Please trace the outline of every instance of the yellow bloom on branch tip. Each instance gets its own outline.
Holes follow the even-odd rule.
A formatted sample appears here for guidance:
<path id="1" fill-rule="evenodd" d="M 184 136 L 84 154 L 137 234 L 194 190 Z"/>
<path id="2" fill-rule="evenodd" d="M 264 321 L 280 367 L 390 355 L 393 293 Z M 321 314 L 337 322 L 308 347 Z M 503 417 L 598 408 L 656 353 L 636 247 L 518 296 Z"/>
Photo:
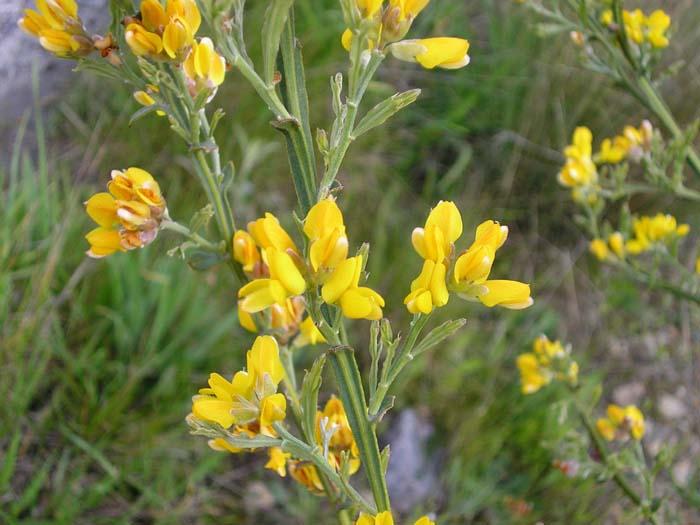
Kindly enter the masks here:
<path id="1" fill-rule="evenodd" d="M 266 211 L 265 216 L 249 223 L 247 229 L 259 246 L 264 249 L 273 247 L 281 251 L 285 251 L 290 250 L 296 253 L 300 252 L 289 235 L 280 224 L 279 220 L 272 214 Z"/>
<path id="2" fill-rule="evenodd" d="M 162 4 L 157 0 L 143 0 L 140 5 L 141 21 L 146 29 L 151 32 L 162 32 L 169 21 L 169 18 Z"/>
<path id="3" fill-rule="evenodd" d="M 215 51 L 213 43 L 210 38 L 203 38 L 198 42 L 193 42 L 192 47 L 186 59 L 183 64 L 183 68 L 187 78 L 194 91 L 198 92 L 201 88 L 214 89 L 224 82 L 226 64 L 224 58 Z"/>
<path id="4" fill-rule="evenodd" d="M 607 417 L 599 419 L 596 423 L 596 427 L 598 431 L 606 440 L 611 441 L 617 439 L 627 439 L 629 436 L 638 441 L 642 439 L 645 431 L 645 424 L 643 415 L 639 409 L 634 405 L 630 405 L 623 407 L 613 404 L 608 406 L 606 413 Z"/>
<path id="5" fill-rule="evenodd" d="M 186 49 L 192 46 L 194 35 L 187 23 L 183 18 L 175 17 L 166 26 L 162 36 L 162 42 L 163 48 L 169 57 L 174 59 L 182 57 Z"/>
<path id="6" fill-rule="evenodd" d="M 178 17 L 184 20 L 193 35 L 197 32 L 201 24 L 201 16 L 195 0 L 168 0 L 166 7 L 166 12 L 171 20 Z"/>
<path id="7" fill-rule="evenodd" d="M 565 347 L 558 341 L 551 341 L 543 335 L 534 340 L 532 352 L 519 355 L 516 362 L 520 374 L 522 394 L 533 394 L 555 379 L 567 382 L 571 385 L 576 385 L 578 380 L 578 364 L 570 358 L 570 347 Z"/>
<path id="8" fill-rule="evenodd" d="M 425 224 L 424 228 L 414 228 L 412 235 L 412 243 L 415 250 L 422 258 L 436 262 L 441 262 L 451 254 L 454 242 L 461 236 L 463 229 L 461 214 L 454 203 L 450 201 L 440 201 L 430 212 Z"/>
<path id="9" fill-rule="evenodd" d="M 295 338 L 294 343 L 295 346 L 301 346 L 321 344 L 326 342 L 326 340 L 319 329 L 315 325 L 311 317 L 307 317 L 299 326 L 299 335 Z"/>
<path id="10" fill-rule="evenodd" d="M 415 525 L 436 525 L 434 521 L 432 520 L 426 515 L 427 516 L 423 516 L 417 520 L 414 524 Z"/>
<path id="11" fill-rule="evenodd" d="M 216 423 L 227 430 L 235 424 L 238 431 L 242 431 L 251 437 L 258 433 L 274 436 L 273 422 L 284 420 L 286 413 L 286 399 L 284 395 L 277 392 L 277 388 L 284 375 L 284 369 L 279 358 L 279 350 L 276 340 L 270 336 L 262 336 L 256 338 L 252 348 L 247 352 L 247 371 L 240 371 L 235 374 L 230 382 L 217 373 L 211 373 L 207 387 L 200 390 L 198 395 L 193 397 L 192 412 L 197 419 Z"/>
<path id="12" fill-rule="evenodd" d="M 656 10 L 649 15 L 646 19 L 645 24 L 648 31 L 647 39 L 652 46 L 656 48 L 663 48 L 669 46 L 669 40 L 665 35 L 667 30 L 671 24 L 671 18 L 662 10 Z"/>
<path id="13" fill-rule="evenodd" d="M 405 40 L 392 44 L 389 49 L 395 57 L 403 61 L 416 62 L 428 70 L 437 67 L 445 69 L 459 69 L 469 64 L 470 58 L 468 54 L 469 42 L 465 39 L 449 37 L 436 37 L 424 39 Z"/>
<path id="14" fill-rule="evenodd" d="M 559 182 L 564 186 L 572 188 L 589 187 L 597 182 L 597 170 L 592 158 L 592 132 L 586 127 L 578 127 L 574 132 L 571 144 L 565 148 L 564 153 L 567 160 L 565 165 L 560 172 L 558 176 Z"/>
<path id="15" fill-rule="evenodd" d="M 403 301 L 410 313 L 419 313 L 428 314 L 435 308 L 445 306 L 449 299 L 449 293 L 445 283 L 447 268 L 443 263 L 437 263 L 431 260 L 425 260 L 421 274 L 411 283 L 411 291 Z"/>
<path id="16" fill-rule="evenodd" d="M 349 318 L 375 320 L 381 319 L 385 300 L 376 292 L 370 288 L 358 286 L 361 275 L 363 264 L 362 255 L 346 259 L 339 264 L 322 287 L 322 296 L 324 301 L 329 304 L 339 304 L 344 315 Z"/>
<path id="17" fill-rule="evenodd" d="M 118 251 L 126 251 L 122 246 L 121 237 L 117 230 L 98 227 L 87 234 L 85 238 L 90 245 L 90 249 L 87 251 L 87 255 L 94 258 L 101 258 L 112 254 Z"/>
<path id="18" fill-rule="evenodd" d="M 348 251 L 348 239 L 346 235 L 343 216 L 334 199 L 328 198 L 320 201 L 311 208 L 306 217 L 303 229 L 304 233 L 310 242 L 309 257 L 312 268 L 316 273 L 320 270 L 328 271 L 332 270 L 341 262 L 346 259 Z"/>
<path id="19" fill-rule="evenodd" d="M 125 33 L 125 38 L 133 53 L 138 56 L 153 55 L 158 55 L 163 49 L 163 43 L 161 38 L 158 34 L 150 32 L 140 25 L 135 23 L 132 23 L 127 26 Z"/>

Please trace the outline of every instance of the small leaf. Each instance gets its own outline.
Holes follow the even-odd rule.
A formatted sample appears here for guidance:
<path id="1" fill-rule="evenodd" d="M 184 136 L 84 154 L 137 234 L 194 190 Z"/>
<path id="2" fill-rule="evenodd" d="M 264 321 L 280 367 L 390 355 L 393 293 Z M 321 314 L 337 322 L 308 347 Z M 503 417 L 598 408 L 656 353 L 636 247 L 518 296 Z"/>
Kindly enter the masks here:
<path id="1" fill-rule="evenodd" d="M 322 374 L 326 359 L 325 353 L 323 354 L 315 360 L 310 370 L 305 375 L 302 385 L 301 395 L 302 415 L 302 429 L 306 438 L 310 442 L 315 442 L 316 415 L 318 402 L 318 395 L 322 382 Z"/>
<path id="2" fill-rule="evenodd" d="M 466 319 L 458 319 L 445 322 L 434 329 L 417 344 L 412 352 L 413 356 L 417 356 L 430 349 L 452 335 L 466 323 Z"/>
<path id="3" fill-rule="evenodd" d="M 236 170 L 233 161 L 229 161 L 223 168 L 223 176 L 221 184 L 221 188 L 222 192 L 226 192 L 230 188 L 234 181 L 235 177 Z"/>
<path id="4" fill-rule="evenodd" d="M 183 255 L 188 265 L 195 270 L 200 271 L 205 271 L 220 263 L 225 259 L 222 253 L 204 250 L 196 247 L 183 250 Z"/>
<path id="5" fill-rule="evenodd" d="M 380 422 L 389 410 L 391 410 L 394 406 L 395 400 L 395 396 L 387 396 L 383 401 L 377 413 L 375 414 L 370 415 L 371 422 L 375 424 Z"/>
<path id="6" fill-rule="evenodd" d="M 396 94 L 386 99 L 370 109 L 353 131 L 353 137 L 357 138 L 370 130 L 383 124 L 390 118 L 402 109 L 415 101 L 421 93 L 421 89 L 415 89 Z"/>
<path id="7" fill-rule="evenodd" d="M 128 125 L 130 126 L 136 121 L 144 117 L 149 114 L 159 111 L 168 112 L 168 108 L 162 105 L 158 104 L 153 104 L 141 108 L 132 115 L 129 121 Z"/>
<path id="8" fill-rule="evenodd" d="M 265 16 L 265 21 L 262 28 L 263 48 L 263 78 L 268 86 L 275 84 L 275 68 L 277 55 L 279 51 L 281 36 L 285 26 L 293 0 L 270 0 Z"/>

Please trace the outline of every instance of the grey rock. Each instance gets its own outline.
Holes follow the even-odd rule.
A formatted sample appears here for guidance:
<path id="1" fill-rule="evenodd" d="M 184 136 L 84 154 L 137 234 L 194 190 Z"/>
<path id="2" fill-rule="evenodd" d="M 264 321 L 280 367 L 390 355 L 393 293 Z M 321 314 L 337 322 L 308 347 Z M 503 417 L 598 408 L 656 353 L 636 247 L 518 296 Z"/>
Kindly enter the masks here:
<path id="1" fill-rule="evenodd" d="M 34 0 L 0 0 L 0 70 L 0 127 L 6 127 L 18 118 L 32 104 L 32 69 L 35 65 L 39 74 L 41 95 L 58 94 L 65 86 L 74 63 L 68 60 L 60 60 L 42 49 L 37 40 L 28 35 L 17 26 L 17 22 L 22 16 L 24 8 L 35 8 Z M 107 0 L 81 0 L 79 13 L 89 33 L 105 33 L 109 22 L 109 11 L 107 7 Z"/>
<path id="2" fill-rule="evenodd" d="M 388 435 L 391 451 L 391 456 L 387 472 L 387 483 L 393 507 L 399 512 L 404 513 L 408 512 L 437 492 L 438 485 L 437 464 L 434 457 L 429 457 L 427 453 L 427 443 L 434 432 L 434 428 L 427 418 L 419 414 L 416 410 L 407 409 L 402 411 L 394 421 Z"/>

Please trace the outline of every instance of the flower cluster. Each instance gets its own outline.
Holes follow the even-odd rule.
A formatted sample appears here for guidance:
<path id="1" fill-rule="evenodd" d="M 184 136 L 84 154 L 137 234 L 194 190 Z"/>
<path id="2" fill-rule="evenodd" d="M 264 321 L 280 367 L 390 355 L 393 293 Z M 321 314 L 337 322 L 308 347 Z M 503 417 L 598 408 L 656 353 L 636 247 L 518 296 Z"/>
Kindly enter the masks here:
<path id="1" fill-rule="evenodd" d="M 341 38 L 343 46 L 350 51 L 353 39 L 360 35 L 365 39 L 368 47 L 381 50 L 385 48 L 400 60 L 418 63 L 425 68 L 430 69 L 437 67 L 448 69 L 458 69 L 469 64 L 470 58 L 468 54 L 469 42 L 465 39 L 450 37 L 441 37 L 403 40 L 409 31 L 414 20 L 427 5 L 430 0 L 389 0 L 387 4 L 382 0 L 354 0 L 355 11 L 350 18 L 359 21 L 353 29 L 347 28 Z"/>
<path id="2" fill-rule="evenodd" d="M 451 291 L 468 300 L 478 300 L 488 307 L 499 306 L 514 309 L 528 308 L 533 302 L 529 285 L 516 281 L 488 279 L 495 259 L 496 252 L 506 241 L 508 228 L 488 219 L 477 227 L 474 240 L 470 247 L 457 256 L 454 244 L 461 236 L 463 227 L 460 212 L 452 201 L 440 201 L 431 211 L 423 228 L 413 229 L 412 242 L 416 252 L 425 260 L 420 274 L 412 283 L 411 290 L 404 302 L 411 313 L 430 313 L 433 309 L 446 305 Z"/>
<path id="3" fill-rule="evenodd" d="M 637 255 L 651 250 L 656 246 L 662 246 L 687 235 L 690 229 L 689 224 L 679 224 L 673 215 L 660 213 L 654 216 L 642 216 L 634 219 L 632 225 L 632 237 L 627 241 L 621 232 L 615 232 L 609 235 L 607 239 L 595 238 L 590 242 L 590 251 L 600 260 L 607 260 L 613 257 L 622 259 L 627 255 Z"/>
<path id="4" fill-rule="evenodd" d="M 572 188 L 572 196 L 575 201 L 593 203 L 597 201 L 600 188 L 598 167 L 605 164 L 612 165 L 628 160 L 639 161 L 650 149 L 654 131 L 650 122 L 645 120 L 640 127 L 626 126 L 621 134 L 611 138 L 606 138 L 601 142 L 599 151 L 593 155 L 593 136 L 591 130 L 585 126 L 577 127 L 573 134 L 572 143 L 565 148 L 564 153 L 566 160 L 558 175 L 558 180 L 563 186 Z"/>
<path id="5" fill-rule="evenodd" d="M 263 312 L 275 306 L 284 307 L 290 298 L 299 297 L 309 289 L 321 286 L 321 297 L 325 303 L 339 306 L 345 316 L 354 319 L 378 319 L 382 317 L 383 298 L 372 289 L 360 286 L 365 260 L 364 254 L 348 257 L 348 243 L 342 213 L 332 198 L 327 198 L 314 205 L 305 218 L 303 230 L 309 242 L 308 258 L 304 258 L 289 234 L 283 228 L 276 217 L 270 213 L 248 225 L 248 231 L 236 231 L 233 240 L 233 256 L 253 280 L 239 290 L 239 309 L 248 314 Z M 308 336 L 320 342 L 319 335 L 310 330 Z"/>
<path id="6" fill-rule="evenodd" d="M 625 440 L 630 437 L 638 441 L 642 439 L 645 431 L 645 424 L 642 412 L 635 405 L 630 405 L 623 407 L 613 404 L 607 407 L 606 413 L 607 417 L 598 419 L 596 423 L 596 427 L 599 433 L 608 441 L 619 440 Z"/>
<path id="7" fill-rule="evenodd" d="M 564 347 L 560 341 L 551 341 L 543 334 L 534 341 L 532 352 L 519 355 L 517 359 L 517 364 L 521 378 L 521 386 L 523 394 L 533 394 L 554 380 L 564 381 L 573 386 L 577 385 L 579 365 L 571 358 L 571 349 L 568 345 Z"/>
<path id="8" fill-rule="evenodd" d="M 111 180 L 107 186 L 109 191 L 95 194 L 85 204 L 87 213 L 99 226 L 85 236 L 91 247 L 87 253 L 90 257 L 100 258 L 116 252 L 140 248 L 152 242 L 156 237 L 162 221 L 167 217 L 167 208 L 159 186 L 151 174 L 140 168 L 132 167 L 122 171 L 116 170 L 111 171 Z"/>
<path id="9" fill-rule="evenodd" d="M 354 524 L 356 525 L 394 525 L 394 520 L 390 511 L 385 511 L 373 516 L 362 512 Z M 423 516 L 413 523 L 415 525 L 435 525 L 435 522 L 427 516 Z"/>
<path id="10" fill-rule="evenodd" d="M 625 32 L 629 40 L 638 45 L 648 44 L 653 48 L 666 48 L 669 44 L 669 40 L 666 34 L 671 24 L 671 20 L 668 14 L 661 10 L 656 10 L 647 16 L 640 8 L 633 11 L 623 10 L 622 16 Z M 607 9 L 601 15 L 601 22 L 615 31 L 613 10 Z"/>
<path id="11" fill-rule="evenodd" d="M 75 58 L 89 54 L 95 47 L 92 39 L 86 32 L 78 15 L 78 3 L 74 0 L 36 0 L 37 10 L 29 9 L 24 9 L 24 17 L 19 20 L 18 25 L 27 33 L 37 38 L 41 46 L 48 51 L 61 58 Z"/>
<path id="12" fill-rule="evenodd" d="M 199 420 L 217 424 L 226 430 L 235 427 L 234 433 L 252 437 L 258 434 L 277 436 L 272 424 L 284 419 L 286 414 L 286 397 L 276 389 L 286 374 L 279 356 L 279 348 L 276 340 L 270 336 L 258 336 L 247 354 L 247 371 L 237 371 L 230 382 L 216 372 L 211 374 L 208 383 L 210 387 L 201 389 L 198 394 L 192 398 L 192 415 Z M 222 438 L 218 438 L 209 442 L 210 446 L 217 450 L 227 450 L 234 453 L 240 451 Z"/>

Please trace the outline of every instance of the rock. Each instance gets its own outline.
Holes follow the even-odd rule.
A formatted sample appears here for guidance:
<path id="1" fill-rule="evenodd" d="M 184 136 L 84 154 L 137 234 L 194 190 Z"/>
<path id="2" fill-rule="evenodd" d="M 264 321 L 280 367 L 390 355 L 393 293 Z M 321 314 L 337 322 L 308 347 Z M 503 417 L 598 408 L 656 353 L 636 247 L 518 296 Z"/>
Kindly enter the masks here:
<path id="1" fill-rule="evenodd" d="M 393 507 L 399 512 L 404 513 L 408 512 L 437 492 L 438 482 L 436 459 L 427 455 L 427 444 L 434 431 L 432 424 L 415 410 L 407 409 L 402 411 L 394 421 L 388 435 L 391 451 L 391 456 L 387 472 L 387 483 Z"/>
<path id="2" fill-rule="evenodd" d="M 678 397 L 668 394 L 663 394 L 658 403 L 658 411 L 667 419 L 677 419 L 685 417 L 687 414 L 687 410 L 683 402 Z"/>
<path id="3" fill-rule="evenodd" d="M 622 406 L 631 405 L 638 405 L 643 398 L 645 393 L 645 388 L 643 383 L 639 382 L 633 382 L 631 383 L 623 384 L 614 389 L 612 396 L 615 403 Z"/>
<path id="4" fill-rule="evenodd" d="M 0 1 L 0 4 L 0 71 L 0 127 L 11 125 L 32 104 L 32 69 L 35 63 L 38 71 L 42 96 L 60 93 L 61 88 L 66 82 L 74 63 L 71 61 L 59 59 L 43 50 L 36 39 L 28 35 L 17 26 L 17 21 L 22 17 L 24 8 L 35 8 L 35 2 L 31 0 Z M 108 0 L 81 0 L 79 13 L 88 31 L 92 33 L 105 33 L 109 22 Z"/>

